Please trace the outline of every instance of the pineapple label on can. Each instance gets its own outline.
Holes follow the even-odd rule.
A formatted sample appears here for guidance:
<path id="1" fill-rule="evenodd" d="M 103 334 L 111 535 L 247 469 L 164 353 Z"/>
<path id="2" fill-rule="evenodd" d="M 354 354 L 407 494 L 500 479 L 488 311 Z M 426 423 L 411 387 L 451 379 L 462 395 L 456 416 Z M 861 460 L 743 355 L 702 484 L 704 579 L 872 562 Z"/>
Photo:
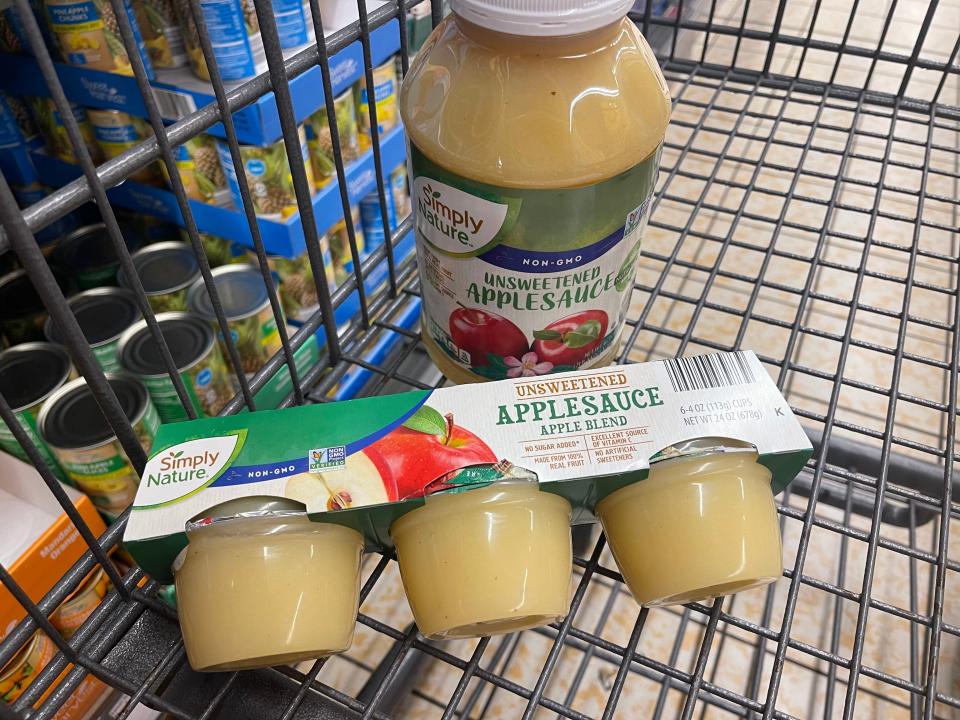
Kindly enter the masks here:
<path id="1" fill-rule="evenodd" d="M 159 314 L 156 319 L 165 342 L 177 367 L 191 406 L 197 417 L 210 417 L 218 414 L 235 393 L 232 377 L 210 324 L 201 318 L 180 312 Z M 163 423 L 189 420 L 189 416 L 182 403 L 160 357 L 158 345 L 145 322 L 141 321 L 129 329 L 120 340 L 120 361 L 126 370 L 138 376 L 146 387 Z"/>
<path id="2" fill-rule="evenodd" d="M 315 181 L 318 187 L 322 187 L 332 180 L 336 174 L 332 137 L 329 125 L 326 107 L 322 107 L 305 121 L 305 129 Z M 350 163 L 360 155 L 357 115 L 352 90 L 347 90 L 334 100 L 334 110 L 343 164 Z"/>
<path id="3" fill-rule="evenodd" d="M 319 307 L 316 287 L 313 276 L 308 253 L 305 251 L 295 258 L 288 258 L 280 256 L 268 256 L 268 262 L 271 270 L 279 276 L 280 282 L 279 293 L 284 313 L 289 319 L 299 322 L 305 322 Z M 321 255 L 324 263 L 324 275 L 331 293 L 337 284 L 330 248 L 326 235 L 321 235 L 319 239 Z"/>
<path id="4" fill-rule="evenodd" d="M 373 250 L 383 245 L 385 241 L 385 232 L 383 218 L 380 205 L 378 192 L 374 191 L 363 198 L 359 204 L 361 222 L 366 243 L 369 250 Z M 386 209 L 386 219 L 392 232 L 396 228 L 397 222 L 393 194 L 391 188 L 385 188 L 384 198 Z"/>
<path id="5" fill-rule="evenodd" d="M 396 127 L 398 120 L 397 92 L 398 88 L 394 59 L 393 58 L 373 70 L 374 91 L 373 96 L 376 107 L 378 130 L 380 135 Z M 355 85 L 360 151 L 365 152 L 372 148 L 371 126 L 369 112 L 370 95 L 364 77 Z"/>
<path id="6" fill-rule="evenodd" d="M 220 162 L 215 139 L 206 135 L 199 135 L 174 148 L 177 167 L 187 196 L 196 200 L 207 203 L 219 203 L 228 192 L 224 173 Z M 165 166 L 161 166 L 166 179 L 169 184 L 170 179 Z"/>
<path id="7" fill-rule="evenodd" d="M 254 77 L 267 69 L 265 54 L 253 0 L 198 0 L 209 35 L 213 51 L 221 77 L 225 81 L 238 81 Z M 190 7 L 190 0 L 173 0 L 182 30 L 191 68 L 199 78 L 210 81 L 210 75 L 201 49 L 198 32 Z"/>
<path id="8" fill-rule="evenodd" d="M 19 698 L 40 672 L 57 653 L 57 649 L 52 640 L 39 629 L 33 636 L 0 672 L 0 700 L 8 704 L 12 703 Z"/>
<path id="9" fill-rule="evenodd" d="M 113 586 L 102 567 L 98 567 L 87 576 L 81 584 L 49 617 L 50 621 L 65 639 L 70 639 L 99 605 Z"/>
<path id="10" fill-rule="evenodd" d="M 39 145 L 42 141 L 32 117 L 21 99 L 0 92 L 0 149 L 4 150 L 21 148 L 28 149 Z"/>
<path id="11" fill-rule="evenodd" d="M 402 222 L 411 212 L 411 201 L 407 181 L 407 171 L 405 163 L 400 163 L 390 175 L 390 188 L 393 200 L 397 223 Z"/>
<path id="12" fill-rule="evenodd" d="M 96 508 L 112 522 L 132 503 L 140 478 L 102 413 L 84 379 L 77 378 L 52 395 L 43 405 L 38 420 L 40 434 L 50 446 L 73 484 L 90 498 Z M 146 389 L 136 378 L 125 373 L 109 373 L 106 377 L 145 452 L 149 451 L 160 422 Z"/>
<path id="13" fill-rule="evenodd" d="M 260 216 L 284 220 L 296 213 L 298 209 L 290 167 L 283 139 L 265 147 L 241 145 L 240 150 L 245 175 L 251 192 L 255 213 Z M 219 141 L 217 145 L 227 181 L 237 206 L 242 207 L 242 198 L 237 178 L 237 172 L 227 144 Z M 308 184 L 311 194 L 315 191 L 314 177 L 308 157 L 308 150 L 304 128 L 300 127 L 299 136 Z"/>
<path id="14" fill-rule="evenodd" d="M 189 60 L 182 35 L 171 0 L 132 0 L 147 50 L 155 68 L 174 68 L 186 65 Z"/>
<path id="15" fill-rule="evenodd" d="M 285 49 L 297 47 L 314 41 L 315 35 L 312 16 L 309 1 L 297 0 L 272 0 L 272 5 L 281 47 Z"/>
<path id="16" fill-rule="evenodd" d="M 28 98 L 29 106 L 37 126 L 50 153 L 64 162 L 78 164 L 78 160 L 68 136 L 63 120 L 52 98 L 44 97 Z M 71 103 L 71 112 L 79 127 L 81 135 L 93 161 L 98 164 L 102 159 L 102 154 L 97 144 L 95 135 L 85 110 L 79 106 Z"/>
<path id="17" fill-rule="evenodd" d="M 347 224 L 345 219 L 340 219 L 328 232 L 332 266 L 336 285 L 342 284 L 351 273 L 353 257 L 350 245 Z M 359 257 L 363 258 L 365 254 L 366 243 L 361 220 L 360 209 L 358 205 L 353 205 L 351 209 L 351 215 L 356 245 Z"/>
<path id="18" fill-rule="evenodd" d="M 216 268 L 224 265 L 237 264 L 246 264 L 251 262 L 248 252 L 246 247 L 225 238 L 205 232 L 199 232 L 199 236 L 203 245 L 206 256 L 211 268 Z"/>
<path id="19" fill-rule="evenodd" d="M 106 159 L 113 159 L 153 135 L 152 130 L 145 121 L 122 111 L 105 109 L 89 109 L 87 113 L 92 126 L 97 144 Z M 155 161 L 132 175 L 130 179 L 149 184 L 158 184 L 160 177 L 159 164 Z"/>
<path id="20" fill-rule="evenodd" d="M 29 42 L 23 20 L 19 14 L 18 8 L 12 4 L 0 9 L 0 52 L 5 52 L 23 54 L 33 54 Z M 46 48 L 50 53 L 52 61 L 61 61 L 59 50 L 50 33 L 50 27 L 46 19 L 42 0 L 29 0 L 30 7 L 35 18 Z"/>
<path id="21" fill-rule="evenodd" d="M 68 482 L 67 477 L 50 449 L 38 432 L 38 416 L 45 401 L 72 378 L 73 370 L 69 357 L 63 347 L 49 343 L 34 342 L 21 344 L 0 353 L 0 393 L 7 401 L 20 426 L 29 438 L 50 470 L 60 481 Z M 0 419 L 0 450 L 29 463 L 29 457 L 5 422 Z"/>
<path id="22" fill-rule="evenodd" d="M 130 59 L 121 38 L 118 21 L 109 0 L 46 0 L 47 20 L 61 48 L 62 55 L 68 64 L 127 75 L 133 75 Z M 126 0 L 124 6 L 149 79 L 154 80 L 151 63 L 131 3 Z"/>
<path id="23" fill-rule="evenodd" d="M 240 357 L 241 366 L 240 371 L 249 376 L 258 371 L 272 355 L 279 351 L 282 346 L 278 326 L 271 307 L 268 293 L 259 269 L 251 264 L 222 266 L 211 272 L 231 335 L 232 340 Z M 229 351 L 219 329 L 208 291 L 201 277 L 191 287 L 188 294 L 188 306 L 190 311 L 204 318 L 214 327 L 225 358 L 229 359 Z"/>

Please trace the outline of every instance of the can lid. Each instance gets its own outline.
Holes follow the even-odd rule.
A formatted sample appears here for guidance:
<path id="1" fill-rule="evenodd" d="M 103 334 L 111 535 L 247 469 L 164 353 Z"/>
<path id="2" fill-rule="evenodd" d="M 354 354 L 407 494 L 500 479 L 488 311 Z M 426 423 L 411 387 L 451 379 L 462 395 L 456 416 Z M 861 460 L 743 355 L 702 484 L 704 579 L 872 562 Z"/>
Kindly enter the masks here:
<path id="1" fill-rule="evenodd" d="M 225 316 L 229 320 L 237 320 L 245 318 L 257 312 L 270 302 L 268 293 L 259 270 L 249 264 L 235 264 L 218 267 L 212 273 L 217 292 L 220 298 Z M 215 319 L 215 315 L 210 297 L 201 277 L 191 287 L 188 294 L 188 308 L 210 319 Z"/>
<path id="2" fill-rule="evenodd" d="M 162 336 L 178 369 L 183 372 L 205 356 L 215 342 L 215 336 L 208 323 L 197 317 L 184 312 L 167 312 L 158 314 L 156 318 Z M 141 376 L 164 375 L 168 372 L 160 354 L 159 345 L 144 319 L 125 330 L 121 337 L 118 352 L 119 360 L 124 369 Z"/>
<path id="3" fill-rule="evenodd" d="M 72 368 L 70 358 L 64 347 L 44 342 L 30 342 L 17 345 L 0 354 L 0 392 L 15 413 L 35 405 L 69 379 Z"/>
<path id="4" fill-rule="evenodd" d="M 93 393 L 83 377 L 72 381 L 53 394 L 43 407 L 38 418 L 39 433 L 49 445 L 61 449 L 80 449 L 97 446 L 114 438 L 114 433 L 95 400 Z M 106 377 L 128 421 L 132 424 L 138 422 L 149 401 L 146 389 L 136 378 L 125 373 L 107 373 Z"/>
<path id="5" fill-rule="evenodd" d="M 692 439 L 683 441 L 664 448 L 650 457 L 649 464 L 653 465 L 670 461 L 717 454 L 742 453 L 758 454 L 755 446 L 747 442 L 732 438 L 713 436 Z"/>
<path id="6" fill-rule="evenodd" d="M 16 319 L 21 318 L 45 311 L 44 305 L 31 280 L 24 269 L 19 269 L 0 277 L 0 320 Z M 65 294 L 69 289 L 70 283 L 63 274 L 57 270 L 51 269 L 58 285 Z"/>
<path id="7" fill-rule="evenodd" d="M 73 313 L 89 345 L 96 345 L 116 338 L 141 316 L 134 294 L 125 288 L 103 287 L 79 293 L 68 300 L 68 306 Z M 44 330 L 46 337 L 53 342 L 63 342 L 52 317 L 47 319 Z"/>
<path id="8" fill-rule="evenodd" d="M 119 261 L 105 224 L 97 223 L 79 228 L 59 239 L 50 259 L 65 269 L 85 270 L 116 265 Z M 128 248 L 133 249 L 139 246 L 139 242 L 135 241 L 128 237 L 123 237 Z"/>
<path id="9" fill-rule="evenodd" d="M 540 0 L 450 0 L 450 6 L 453 13 L 479 26 L 498 32 L 524 36 L 558 36 L 578 34 L 601 28 L 625 17 L 634 4 L 634 0 L 551 0 L 547 2 Z"/>
<path id="10" fill-rule="evenodd" d="M 191 246 L 183 242 L 169 241 L 149 245 L 133 254 L 132 259 L 146 294 L 161 294 L 181 289 L 190 285 L 199 274 L 199 266 L 195 255 Z M 118 272 L 118 281 L 126 287 L 130 286 L 122 269 Z"/>
<path id="11" fill-rule="evenodd" d="M 239 519 L 274 517 L 281 518 L 302 517 L 306 520 L 306 506 L 302 503 L 288 498 L 272 496 L 249 496 L 229 500 L 218 504 L 206 509 L 188 520 L 185 526 L 187 533 L 215 523 Z"/>

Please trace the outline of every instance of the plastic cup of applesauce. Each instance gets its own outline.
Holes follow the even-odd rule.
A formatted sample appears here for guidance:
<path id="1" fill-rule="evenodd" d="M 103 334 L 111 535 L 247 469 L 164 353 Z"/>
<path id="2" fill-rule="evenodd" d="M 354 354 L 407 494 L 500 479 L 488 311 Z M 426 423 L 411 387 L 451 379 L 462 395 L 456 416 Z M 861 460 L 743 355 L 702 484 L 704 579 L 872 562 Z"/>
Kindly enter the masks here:
<path id="1" fill-rule="evenodd" d="M 572 565 L 571 506 L 565 498 L 540 490 L 537 483 L 524 480 L 507 480 L 464 492 L 448 491 L 426 496 L 424 505 L 402 516 L 390 527 L 405 591 L 420 633 L 432 639 L 478 637 L 513 632 L 563 619 L 569 609 Z"/>
<path id="2" fill-rule="evenodd" d="M 302 504 L 286 499 L 257 496 L 228 501 L 205 511 L 185 524 L 188 544 L 173 563 L 180 623 L 188 660 L 193 670 L 214 672 L 283 665 L 342 652 L 350 647 L 358 611 L 360 568 L 363 539 L 357 531 L 335 524 L 309 521 Z"/>
<path id="3" fill-rule="evenodd" d="M 671 447 L 652 459 L 648 478 L 615 491 L 597 504 L 596 510 L 618 566 L 631 593 L 640 605 L 651 607 L 702 601 L 771 583 L 782 577 L 781 541 L 769 470 L 758 462 L 757 450 L 738 441 L 721 438 L 703 438 Z"/>

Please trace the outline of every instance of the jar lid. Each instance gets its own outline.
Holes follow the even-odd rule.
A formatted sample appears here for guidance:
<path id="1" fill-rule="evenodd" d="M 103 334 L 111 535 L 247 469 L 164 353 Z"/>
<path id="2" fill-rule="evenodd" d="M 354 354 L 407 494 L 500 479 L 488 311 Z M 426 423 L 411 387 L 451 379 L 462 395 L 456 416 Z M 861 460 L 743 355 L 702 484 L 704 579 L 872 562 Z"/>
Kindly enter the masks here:
<path id="1" fill-rule="evenodd" d="M 275 518 L 306 517 L 306 507 L 303 503 L 287 498 L 271 496 L 249 496 L 229 500 L 206 509 L 188 520 L 184 528 L 188 533 L 215 523 L 240 519 L 275 517 Z"/>
<path id="2" fill-rule="evenodd" d="M 755 446 L 744 441 L 732 438 L 713 436 L 692 439 L 679 442 L 662 449 L 650 457 L 650 465 L 676 460 L 717 454 L 746 453 L 758 454 Z"/>
<path id="3" fill-rule="evenodd" d="M 624 17 L 633 6 L 633 0 L 552 0 L 548 3 L 541 0 L 450 0 L 451 11 L 470 22 L 492 31 L 524 36 L 557 36 L 572 35 L 591 31 L 611 24 Z"/>

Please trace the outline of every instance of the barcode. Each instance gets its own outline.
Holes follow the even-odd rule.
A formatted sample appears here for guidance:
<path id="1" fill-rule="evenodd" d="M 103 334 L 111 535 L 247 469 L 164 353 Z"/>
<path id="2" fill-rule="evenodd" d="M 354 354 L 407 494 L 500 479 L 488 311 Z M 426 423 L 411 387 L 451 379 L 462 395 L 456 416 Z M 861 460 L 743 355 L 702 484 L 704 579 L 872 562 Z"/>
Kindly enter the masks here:
<path id="1" fill-rule="evenodd" d="M 723 387 L 754 383 L 755 378 L 744 352 L 736 352 L 706 355 L 668 360 L 664 361 L 673 390 L 679 392 Z"/>
<path id="2" fill-rule="evenodd" d="M 196 111 L 197 107 L 194 98 L 189 94 L 157 88 L 153 88 L 153 93 L 161 115 L 164 119 L 171 120 L 177 120 Z"/>

